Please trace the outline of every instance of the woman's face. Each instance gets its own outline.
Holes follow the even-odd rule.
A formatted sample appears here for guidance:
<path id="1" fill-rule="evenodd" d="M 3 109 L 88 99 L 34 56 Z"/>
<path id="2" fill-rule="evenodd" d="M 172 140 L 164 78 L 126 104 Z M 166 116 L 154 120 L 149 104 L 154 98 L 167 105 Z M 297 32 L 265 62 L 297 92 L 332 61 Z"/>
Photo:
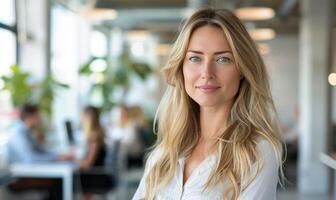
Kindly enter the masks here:
<path id="1" fill-rule="evenodd" d="M 187 50 L 187 52 L 183 62 L 183 71 L 185 90 L 190 97 L 201 106 L 208 107 L 220 107 L 232 101 L 238 90 L 240 81 L 240 74 L 236 67 L 231 49 L 228 43 L 223 31 L 219 28 L 212 26 L 206 25 L 196 29 L 193 33 L 192 33 Z"/>

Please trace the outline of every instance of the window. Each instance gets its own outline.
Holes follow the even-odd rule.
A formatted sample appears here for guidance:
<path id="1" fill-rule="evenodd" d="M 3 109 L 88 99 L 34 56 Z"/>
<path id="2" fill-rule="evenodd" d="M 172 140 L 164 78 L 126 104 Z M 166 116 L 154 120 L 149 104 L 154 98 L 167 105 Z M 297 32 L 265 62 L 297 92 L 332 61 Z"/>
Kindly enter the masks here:
<path id="1" fill-rule="evenodd" d="M 1 0 L 0 15 L 0 22 L 1 22 L 10 26 L 14 26 L 15 24 L 15 1 L 13 0 Z"/>
<path id="2" fill-rule="evenodd" d="M 1 45 L 0 52 L 0 76 L 7 75 L 9 71 L 10 66 L 16 63 L 17 58 L 16 54 L 17 50 L 17 37 L 15 13 L 15 0 L 1 0 L 0 13 L 0 41 Z M 0 86 L 2 85 L 0 82 Z"/>
<path id="3" fill-rule="evenodd" d="M 10 31 L 4 29 L 0 29 L 0 41 L 1 45 L 0 52 L 0 76 L 9 74 L 8 73 L 11 65 L 15 64 L 16 60 L 16 36 Z"/>
<path id="4" fill-rule="evenodd" d="M 89 44 L 88 36 L 89 29 L 88 22 L 75 13 L 69 10 L 65 6 L 53 2 L 51 10 L 51 73 L 56 80 L 69 85 L 70 88 L 63 90 L 57 90 L 57 95 L 53 102 L 53 122 L 56 130 L 63 130 L 64 119 L 68 119 L 76 123 L 80 112 L 79 95 L 82 91 L 79 84 L 79 76 L 78 74 L 79 68 L 87 59 L 87 51 Z M 67 143 L 65 135 L 60 132 L 59 138 L 62 145 Z M 64 99 L 67 99 L 67 103 L 64 105 Z"/>
<path id="5" fill-rule="evenodd" d="M 0 13 L 0 42 L 1 46 L 0 51 L 0 77 L 9 74 L 10 70 L 10 66 L 17 63 L 17 41 L 16 18 L 16 0 L 1 0 Z M 6 133 L 6 129 L 13 121 L 13 119 L 16 115 L 12 108 L 10 101 L 10 96 L 9 92 L 5 91 L 0 91 L 0 153 L 0 160 L 1 158 L 1 145 L 5 143 L 6 137 L 9 134 L 2 134 Z M 3 89 L 4 84 L 1 78 L 0 81 L 0 89 Z"/>

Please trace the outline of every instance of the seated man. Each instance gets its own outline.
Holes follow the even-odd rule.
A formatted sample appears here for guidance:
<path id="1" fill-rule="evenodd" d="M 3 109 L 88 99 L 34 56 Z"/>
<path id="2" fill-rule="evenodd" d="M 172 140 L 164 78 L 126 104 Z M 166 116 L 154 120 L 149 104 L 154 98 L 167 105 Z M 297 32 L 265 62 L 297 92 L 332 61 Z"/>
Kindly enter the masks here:
<path id="1" fill-rule="evenodd" d="M 42 122 L 40 114 L 39 109 L 36 105 L 26 104 L 28 105 L 23 106 L 20 115 L 20 120 L 14 129 L 9 138 L 8 145 L 8 159 L 9 163 L 25 163 L 48 162 L 62 160 L 69 160 L 74 157 L 71 155 L 58 155 L 54 153 L 47 151 L 36 139 L 33 134 L 36 129 L 40 127 Z M 47 199 L 62 199 L 61 180 L 53 179 L 45 179 L 27 178 L 23 178 L 10 185 L 10 189 L 15 190 L 37 189 L 47 191 L 48 193 Z"/>

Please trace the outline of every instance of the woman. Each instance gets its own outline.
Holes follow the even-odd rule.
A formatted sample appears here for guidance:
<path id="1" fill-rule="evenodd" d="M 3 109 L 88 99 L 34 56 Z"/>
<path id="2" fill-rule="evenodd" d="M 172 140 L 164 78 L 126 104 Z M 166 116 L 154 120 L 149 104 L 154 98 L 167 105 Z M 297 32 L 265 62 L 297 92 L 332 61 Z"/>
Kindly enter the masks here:
<path id="1" fill-rule="evenodd" d="M 148 132 L 149 132 L 147 120 L 141 107 L 137 106 L 132 106 L 128 108 L 129 124 L 128 126 L 133 134 L 133 142 L 126 144 L 128 143 L 124 144 L 129 147 L 127 149 L 128 154 L 127 159 L 128 168 L 135 167 L 142 167 L 146 148 L 146 143 L 150 142 L 147 137 Z"/>
<path id="2" fill-rule="evenodd" d="M 98 108 L 91 106 L 86 106 L 82 114 L 82 127 L 85 137 L 87 144 L 87 152 L 85 156 L 79 161 L 79 165 L 81 170 L 79 174 L 79 179 L 81 184 L 81 188 L 84 194 L 84 199 L 91 199 L 92 195 L 90 194 L 97 192 L 103 188 L 108 187 L 111 183 L 110 177 L 104 174 L 100 174 L 98 168 L 104 166 L 104 162 L 106 153 L 105 149 L 104 140 L 104 131 L 100 123 L 100 112 Z M 94 167 L 98 167 L 96 171 Z"/>
<path id="3" fill-rule="evenodd" d="M 147 162 L 144 176 L 133 199 L 209 199 L 270 200 L 276 198 L 276 188 L 278 180 L 278 170 L 282 174 L 281 166 L 282 146 L 275 117 L 275 110 L 271 95 L 265 66 L 259 53 L 253 41 L 239 19 L 229 11 L 224 9 L 202 9 L 193 14 L 186 22 L 173 48 L 167 64 L 163 69 L 163 73 L 169 86 L 158 108 L 158 141 Z"/>
<path id="4" fill-rule="evenodd" d="M 86 106 L 82 114 L 82 125 L 83 133 L 84 133 L 87 144 L 87 151 L 86 156 L 82 159 L 81 159 L 79 163 L 81 169 L 88 169 L 94 166 L 103 166 L 104 162 L 105 153 L 104 136 L 104 131 L 101 125 L 100 124 L 100 112 L 98 108 L 91 106 Z"/>
<path id="5" fill-rule="evenodd" d="M 136 106 L 128 106 L 122 105 L 120 108 L 120 126 L 113 131 L 119 132 L 120 137 L 116 140 L 119 144 L 118 154 L 119 161 L 122 163 L 119 163 L 119 167 L 128 169 L 129 168 L 143 166 L 143 159 L 145 147 L 144 140 L 143 142 L 140 128 L 145 128 L 145 119 L 142 111 L 140 107 Z"/>

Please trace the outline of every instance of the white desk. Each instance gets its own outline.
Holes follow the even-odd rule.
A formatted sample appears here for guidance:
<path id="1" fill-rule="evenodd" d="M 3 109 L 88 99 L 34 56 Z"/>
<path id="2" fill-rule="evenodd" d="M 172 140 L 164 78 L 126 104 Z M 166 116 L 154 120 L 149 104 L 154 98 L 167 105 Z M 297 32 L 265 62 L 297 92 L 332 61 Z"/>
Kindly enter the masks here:
<path id="1" fill-rule="evenodd" d="M 320 160 L 321 162 L 334 170 L 333 175 L 334 173 L 334 177 L 333 184 L 334 182 L 333 195 L 333 199 L 336 200 L 336 160 L 329 155 L 324 153 L 321 153 L 320 156 Z"/>
<path id="2" fill-rule="evenodd" d="M 62 178 L 63 182 L 62 184 L 63 188 L 63 200 L 72 200 L 73 198 L 73 173 L 75 169 L 75 165 L 68 163 L 41 163 L 37 164 L 12 164 L 10 167 L 10 173 L 11 171 L 13 177 L 39 178 Z"/>

